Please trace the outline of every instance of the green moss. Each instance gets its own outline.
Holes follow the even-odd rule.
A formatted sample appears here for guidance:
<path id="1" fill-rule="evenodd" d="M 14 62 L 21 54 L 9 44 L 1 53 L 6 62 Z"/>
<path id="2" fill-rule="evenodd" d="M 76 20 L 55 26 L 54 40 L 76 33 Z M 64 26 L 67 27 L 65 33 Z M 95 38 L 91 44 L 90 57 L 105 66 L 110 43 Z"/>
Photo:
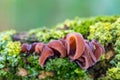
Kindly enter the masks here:
<path id="1" fill-rule="evenodd" d="M 120 54 L 116 54 L 112 60 L 110 62 L 111 65 L 107 72 L 105 77 L 103 77 L 107 80 L 111 80 L 120 79 L 120 75 L 119 77 L 120 73 Z"/>
<path id="2" fill-rule="evenodd" d="M 112 60 L 111 59 L 110 63 L 112 66 L 113 67 L 118 67 L 120 62 L 120 54 L 116 54 Z"/>
<path id="3" fill-rule="evenodd" d="M 85 79 L 89 78 L 87 75 L 86 71 L 81 69 L 80 68 L 80 67 L 75 64 L 76 63 L 70 62 L 68 58 L 63 58 L 65 59 L 61 58 L 56 58 L 54 59 L 50 59 L 47 63 L 45 69 L 47 71 L 54 71 L 55 72 L 55 76 L 54 79 L 70 79 L 71 80 L 78 79 L 82 78 L 80 79 Z"/>
<path id="4" fill-rule="evenodd" d="M 4 68 L 6 63 L 5 62 L 6 58 L 5 60 L 5 56 L 0 56 L 0 69 Z"/>
<path id="5" fill-rule="evenodd" d="M 14 30 L 8 30 L 10 31 L 1 32 L 0 35 L 0 54 L 4 53 L 5 52 L 6 52 L 5 48 L 7 47 L 8 42 L 12 41 L 12 40 L 11 36 L 17 32 Z"/>
<path id="6" fill-rule="evenodd" d="M 19 55 L 19 54 L 21 50 L 21 43 L 19 42 L 15 42 L 9 41 L 11 42 L 8 42 L 6 49 L 7 50 L 9 55 Z"/>
<path id="7" fill-rule="evenodd" d="M 27 69 L 29 74 L 27 75 L 32 78 L 33 77 L 37 77 L 39 75 L 40 71 L 42 71 L 43 70 L 40 65 L 39 62 L 39 56 L 33 55 L 30 56 L 29 57 L 28 55 L 27 60 L 29 64 L 28 64 L 25 66 L 23 67 Z"/>
<path id="8" fill-rule="evenodd" d="M 84 18 L 77 18 L 73 20 L 67 20 L 63 23 L 56 26 L 58 28 L 60 28 L 65 29 L 67 25 L 67 30 L 75 30 L 73 31 L 78 32 L 82 34 L 86 39 L 89 34 L 89 32 L 90 26 L 95 24 L 99 22 L 104 22 L 102 23 L 106 22 L 113 23 L 117 20 L 118 17 L 120 17 L 120 16 L 99 16 L 98 17 Z"/>
<path id="9" fill-rule="evenodd" d="M 114 79 L 120 79 L 120 75 L 119 77 L 120 73 L 120 68 L 116 67 L 114 67 L 112 68 L 107 71 L 106 78 L 109 79 L 113 80 Z"/>
<path id="10" fill-rule="evenodd" d="M 113 25 L 112 23 L 113 28 L 112 32 L 113 34 L 115 45 L 115 49 L 116 53 L 118 53 L 119 55 L 120 51 L 120 19 L 119 17 Z"/>
<path id="11" fill-rule="evenodd" d="M 8 30 L 10 31 L 5 31 L 0 33 L 0 41 L 10 41 L 11 40 L 11 36 L 17 32 L 14 30 Z"/>
<path id="12" fill-rule="evenodd" d="M 29 31 L 29 34 L 35 34 L 37 36 L 38 40 L 46 43 L 49 41 L 55 39 L 53 40 L 63 38 L 65 35 L 71 32 L 74 32 L 71 30 L 63 30 L 49 29 L 43 29 L 39 28 L 41 29 L 36 29 Z"/>
<path id="13" fill-rule="evenodd" d="M 106 45 L 107 45 L 112 42 L 112 36 L 111 29 L 112 31 L 111 23 L 105 22 L 107 23 L 99 22 L 94 25 L 90 26 L 90 35 L 88 37 L 90 40 L 95 39 L 97 39 L 101 44 Z"/>
<path id="14" fill-rule="evenodd" d="M 119 38 L 116 40 L 115 47 L 116 45 L 115 49 L 116 53 L 120 54 L 120 38 Z"/>
<path id="15" fill-rule="evenodd" d="M 117 38 L 119 38 L 120 36 L 120 17 L 115 21 L 116 22 L 112 24 L 112 28 L 113 28 L 112 32 L 114 37 Z"/>

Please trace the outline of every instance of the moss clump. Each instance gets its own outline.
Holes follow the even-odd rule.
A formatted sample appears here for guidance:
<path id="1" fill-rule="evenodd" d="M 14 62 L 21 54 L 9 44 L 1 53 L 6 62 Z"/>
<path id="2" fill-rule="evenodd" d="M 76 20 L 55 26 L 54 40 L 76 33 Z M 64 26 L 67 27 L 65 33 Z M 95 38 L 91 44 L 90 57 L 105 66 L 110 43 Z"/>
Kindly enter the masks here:
<path id="1" fill-rule="evenodd" d="M 117 19 L 119 16 L 96 16 L 98 17 L 84 18 L 78 18 L 78 17 L 74 20 L 67 20 L 63 23 L 56 26 L 58 28 L 60 28 L 68 30 L 75 30 L 73 31 L 78 32 L 81 33 L 86 39 L 89 34 L 90 28 L 90 26 L 95 24 L 99 22 L 103 22 L 104 23 L 105 22 L 114 23 Z"/>
<path id="2" fill-rule="evenodd" d="M 49 41 L 55 39 L 53 40 L 63 38 L 65 35 L 71 32 L 74 32 L 71 30 L 63 30 L 49 29 L 33 29 L 35 30 L 31 30 L 30 29 L 29 34 L 35 34 L 37 36 L 38 40 L 46 43 Z"/>
<path id="3" fill-rule="evenodd" d="M 11 36 L 17 32 L 15 30 L 11 30 L 9 31 L 1 32 L 0 35 L 0 54 L 2 54 L 6 52 L 6 50 L 5 50 L 7 46 L 8 42 L 12 41 L 12 40 Z"/>
<path id="4" fill-rule="evenodd" d="M 120 79 L 120 75 L 119 77 L 120 73 L 120 53 L 119 53 L 114 56 L 114 57 L 110 62 L 111 65 L 107 71 L 106 76 L 102 79 L 105 80 L 103 79 L 109 80 L 113 80 Z"/>
<path id="5" fill-rule="evenodd" d="M 120 37 L 120 18 L 119 18 L 115 21 L 116 22 L 112 24 L 112 27 L 113 31 L 112 29 L 113 36 L 115 39 Z"/>
<path id="6" fill-rule="evenodd" d="M 90 79 L 85 70 L 80 69 L 79 66 L 72 62 L 70 62 L 68 58 L 56 58 L 54 59 L 50 59 L 47 63 L 45 69 L 47 71 L 53 71 L 55 73 L 54 77 L 55 75 L 54 79 L 68 79 L 72 80 L 77 79 Z"/>
<path id="7" fill-rule="evenodd" d="M 9 55 L 19 55 L 19 54 L 21 50 L 21 43 L 19 42 L 14 42 L 10 41 L 10 43 L 9 41 L 6 48 L 7 50 Z"/>
<path id="8" fill-rule="evenodd" d="M 115 49 L 116 53 L 120 53 L 120 18 L 118 18 L 114 24 L 111 26 L 113 26 L 113 30 L 112 31 L 114 39 L 115 45 Z"/>
<path id="9" fill-rule="evenodd" d="M 4 41 L 2 42 L 9 41 L 11 40 L 11 36 L 17 32 L 14 30 L 8 30 L 10 31 L 5 31 L 0 33 L 0 42 L 1 42 Z"/>
<path id="10" fill-rule="evenodd" d="M 119 38 L 116 40 L 115 47 L 116 45 L 115 49 L 116 53 L 120 54 L 120 38 Z"/>
<path id="11" fill-rule="evenodd" d="M 88 37 L 90 40 L 95 39 L 97 39 L 101 44 L 106 45 L 107 45 L 112 42 L 112 36 L 111 29 L 112 31 L 111 23 L 105 22 L 107 23 L 99 22 L 94 25 L 90 26 L 90 35 Z"/>
<path id="12" fill-rule="evenodd" d="M 120 68 L 116 67 L 114 67 L 108 70 L 105 78 L 108 80 L 111 79 L 111 80 L 114 79 L 120 79 L 120 75 L 119 77 L 120 73 Z"/>

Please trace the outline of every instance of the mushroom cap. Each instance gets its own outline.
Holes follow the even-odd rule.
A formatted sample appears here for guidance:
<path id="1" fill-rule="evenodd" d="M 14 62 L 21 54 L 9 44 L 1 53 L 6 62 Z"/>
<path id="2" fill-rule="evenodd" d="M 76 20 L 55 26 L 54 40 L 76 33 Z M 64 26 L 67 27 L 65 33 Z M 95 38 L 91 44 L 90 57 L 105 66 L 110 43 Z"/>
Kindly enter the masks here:
<path id="1" fill-rule="evenodd" d="M 45 61 L 50 57 L 54 56 L 54 51 L 53 53 L 52 49 L 47 46 L 45 46 L 39 59 L 39 64 L 40 62 L 41 67 L 44 67 Z"/>
<path id="2" fill-rule="evenodd" d="M 64 58 L 62 57 L 66 57 L 66 49 L 61 40 L 53 40 L 53 41 L 48 43 L 48 46 L 54 51 L 55 49 L 58 53 L 59 51 L 60 57 Z M 56 54 L 55 52 L 54 54 Z"/>
<path id="3" fill-rule="evenodd" d="M 74 60 L 79 58 L 83 53 L 85 49 L 85 43 L 83 38 L 81 34 L 77 33 L 71 33 L 67 35 L 66 38 L 67 52 L 68 56 L 69 54 L 70 59 Z"/>
<path id="4" fill-rule="evenodd" d="M 41 54 L 45 45 L 43 44 L 45 43 L 40 42 L 38 43 L 37 43 L 35 47 L 35 51 L 37 54 Z"/>

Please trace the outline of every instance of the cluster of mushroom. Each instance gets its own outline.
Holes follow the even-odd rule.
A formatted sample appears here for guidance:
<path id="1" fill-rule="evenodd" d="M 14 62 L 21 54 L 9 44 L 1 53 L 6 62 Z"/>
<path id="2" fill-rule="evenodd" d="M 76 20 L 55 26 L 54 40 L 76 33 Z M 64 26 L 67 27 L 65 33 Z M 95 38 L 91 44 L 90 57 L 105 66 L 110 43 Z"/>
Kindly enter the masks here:
<path id="1" fill-rule="evenodd" d="M 62 58 L 67 57 L 69 57 L 70 60 L 77 63 L 81 68 L 86 69 L 90 67 L 96 63 L 96 62 L 100 60 L 100 58 L 104 52 L 105 51 L 103 46 L 95 40 L 92 40 L 90 43 L 89 41 L 84 39 L 82 35 L 78 33 L 70 33 L 68 34 L 63 38 L 59 40 L 54 40 L 46 44 L 45 44 L 42 42 L 35 43 L 31 44 L 23 43 L 21 49 L 22 52 L 35 52 L 40 55 L 39 62 L 42 67 L 46 66 L 45 65 L 45 63 L 48 58 L 58 56 Z M 64 62 L 63 64 L 65 64 Z"/>

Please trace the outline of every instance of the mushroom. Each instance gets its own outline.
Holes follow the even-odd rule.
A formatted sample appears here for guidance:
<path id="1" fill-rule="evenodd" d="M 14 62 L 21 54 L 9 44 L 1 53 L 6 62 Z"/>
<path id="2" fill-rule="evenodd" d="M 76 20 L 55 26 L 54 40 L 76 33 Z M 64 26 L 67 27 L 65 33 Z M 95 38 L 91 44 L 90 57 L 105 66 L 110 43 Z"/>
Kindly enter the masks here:
<path id="1" fill-rule="evenodd" d="M 21 52 L 27 52 L 27 45 L 29 44 L 25 43 L 23 44 L 22 44 L 21 48 Z"/>
<path id="2" fill-rule="evenodd" d="M 92 42 L 95 46 L 94 54 L 98 62 L 100 59 L 100 58 L 105 51 L 102 45 L 95 40 L 92 41 Z"/>
<path id="3" fill-rule="evenodd" d="M 38 43 L 37 43 L 35 47 L 35 51 L 37 54 L 41 54 L 41 52 L 42 52 L 44 47 L 44 43 L 40 42 Z"/>
<path id="4" fill-rule="evenodd" d="M 103 46 L 95 40 L 92 40 L 90 43 L 89 41 L 84 39 L 81 34 L 77 33 L 69 33 L 68 35 L 63 38 L 59 40 L 54 40 L 46 44 L 45 44 L 41 42 L 37 43 L 29 44 L 26 43 L 22 44 L 21 51 L 24 52 L 31 52 L 29 53 L 36 52 L 38 54 L 40 54 L 39 62 L 42 67 L 44 67 L 45 63 L 49 58 L 54 56 L 56 55 L 60 55 L 61 58 L 67 57 L 67 55 L 70 59 L 71 60 L 76 62 L 81 68 L 86 69 L 87 69 L 92 66 L 98 61 L 100 60 L 100 58 L 105 51 Z"/>
<path id="5" fill-rule="evenodd" d="M 50 57 L 54 56 L 53 50 L 47 46 L 46 45 L 43 49 L 42 53 L 39 59 L 39 64 L 40 62 L 41 67 L 44 67 L 45 61 Z"/>
<path id="6" fill-rule="evenodd" d="M 96 58 L 93 53 L 88 44 L 86 42 L 85 46 L 85 50 L 82 56 L 75 61 L 81 68 L 86 69 L 90 67 L 96 63 Z"/>
<path id="7" fill-rule="evenodd" d="M 67 35 L 66 38 L 67 52 L 68 56 L 69 54 L 70 59 L 74 60 L 79 58 L 83 53 L 83 52 L 85 49 L 85 43 L 83 38 L 81 34 L 77 33 L 71 33 Z"/>
<path id="8" fill-rule="evenodd" d="M 59 51 L 60 57 L 64 58 L 62 57 L 66 57 L 66 49 L 62 42 L 63 41 L 57 40 L 53 40 L 53 41 L 48 43 L 48 47 L 49 47 L 54 51 L 55 49 L 58 53 Z M 56 54 L 56 53 L 55 52 L 55 54 Z"/>

